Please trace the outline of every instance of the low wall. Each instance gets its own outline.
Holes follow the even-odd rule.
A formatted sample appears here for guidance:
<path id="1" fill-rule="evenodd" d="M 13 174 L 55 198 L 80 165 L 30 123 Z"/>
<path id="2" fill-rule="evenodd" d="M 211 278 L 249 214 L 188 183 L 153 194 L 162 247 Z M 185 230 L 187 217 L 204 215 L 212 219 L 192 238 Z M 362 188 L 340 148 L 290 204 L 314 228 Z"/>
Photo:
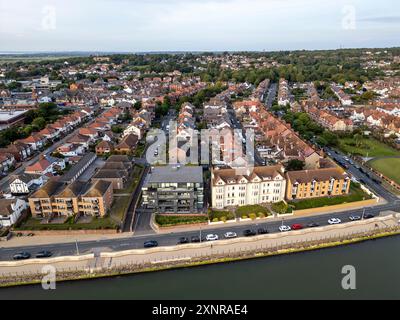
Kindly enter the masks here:
<path id="1" fill-rule="evenodd" d="M 169 252 L 174 253 L 188 249 L 196 250 L 202 248 L 209 248 L 212 243 L 212 247 L 222 247 L 227 245 L 252 243 L 270 239 L 289 239 L 296 236 L 303 235 L 303 236 L 312 235 L 318 238 L 318 234 L 334 230 L 338 232 L 357 226 L 361 226 L 370 227 L 379 222 L 389 221 L 394 219 L 393 215 L 390 216 L 380 217 L 372 219 L 352 222 L 338 225 L 330 225 L 321 227 L 305 229 L 283 233 L 268 234 L 251 237 L 244 237 L 231 239 L 221 240 L 214 242 L 208 242 L 184 244 L 177 246 L 163 247 L 159 247 L 148 249 L 135 249 L 118 252 L 104 252 L 100 254 L 101 257 L 106 258 L 115 258 L 133 255 L 148 255 L 154 253 L 158 253 Z M 400 215 L 396 215 L 397 219 Z"/>
<path id="2" fill-rule="evenodd" d="M 210 225 L 206 222 L 202 223 L 195 223 L 179 225 L 169 226 L 163 227 L 158 225 L 155 221 L 155 213 L 153 213 L 151 218 L 150 219 L 150 225 L 153 230 L 158 233 L 169 232 L 172 230 L 178 230 L 182 229 L 183 230 L 189 228 L 197 228 L 209 226 Z"/>
<path id="3" fill-rule="evenodd" d="M 29 234 L 33 234 L 37 236 L 50 236 L 81 235 L 92 235 L 117 234 L 119 230 L 113 229 L 106 229 L 102 230 L 101 229 L 97 230 L 16 230 L 12 232 L 13 234 L 14 235 L 19 233 L 25 236 Z"/>
<path id="4" fill-rule="evenodd" d="M 50 258 L 45 260 L 41 259 L 32 259 L 20 261 L 0 261 L 0 267 L 10 267 L 36 265 L 41 264 L 46 265 L 58 263 L 63 262 L 75 262 L 84 261 L 92 259 L 94 259 L 94 254 L 86 254 L 88 255 L 74 256 L 70 256 L 60 257 Z"/>
<path id="5" fill-rule="evenodd" d="M 368 200 L 355 202 L 336 205 L 323 207 L 306 209 L 302 210 L 294 210 L 294 216 L 300 216 L 316 214 L 324 213 L 328 211 L 331 212 L 348 210 L 352 209 L 356 209 L 364 207 L 374 206 L 378 203 L 379 199 L 373 198 L 375 199 L 370 199 Z"/>

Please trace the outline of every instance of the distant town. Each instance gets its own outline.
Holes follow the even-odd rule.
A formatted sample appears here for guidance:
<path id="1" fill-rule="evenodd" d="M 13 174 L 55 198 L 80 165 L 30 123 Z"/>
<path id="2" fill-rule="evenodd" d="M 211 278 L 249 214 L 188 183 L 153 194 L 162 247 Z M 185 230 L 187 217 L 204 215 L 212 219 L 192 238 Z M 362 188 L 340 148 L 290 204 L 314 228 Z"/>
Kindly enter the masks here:
<path id="1" fill-rule="evenodd" d="M 129 248 L 166 246 L 285 232 L 334 225 L 379 217 L 383 211 L 395 211 L 400 190 L 400 48 L 386 49 L 355 49 L 327 51 L 123 54 L 60 57 L 52 59 L 2 61 L 0 65 L 0 236 L 3 240 L 71 234 L 134 234 Z M 26 259 L 42 250 L 35 248 L 0 254 L 0 260 Z M 55 243 L 47 243 L 52 248 L 45 251 L 50 257 L 67 255 L 76 248 L 63 249 Z M 158 140 L 153 133 L 156 129 L 178 138 L 176 146 Z M 206 163 L 200 159 L 200 147 L 219 151 Z M 216 133 L 216 139 L 205 143 L 197 133 L 207 129 Z M 246 140 L 246 134 L 250 129 L 254 134 L 251 149 Z M 181 237 L 165 236 L 165 230 L 181 233 Z M 196 150 L 184 148 L 188 143 L 196 146 Z M 91 252 L 89 243 L 85 250 Z"/>

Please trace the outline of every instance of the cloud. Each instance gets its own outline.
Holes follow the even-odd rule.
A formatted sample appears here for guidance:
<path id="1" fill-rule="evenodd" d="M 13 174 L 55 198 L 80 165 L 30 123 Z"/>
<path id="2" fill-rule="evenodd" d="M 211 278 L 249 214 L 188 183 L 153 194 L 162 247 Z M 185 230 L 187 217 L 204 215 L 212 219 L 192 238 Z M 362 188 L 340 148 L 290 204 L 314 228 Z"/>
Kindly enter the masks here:
<path id="1" fill-rule="evenodd" d="M 0 50 L 8 51 L 23 50 L 29 51 L 50 50 L 149 51 L 172 50 L 250 50 L 305 49 L 350 46 L 380 30 L 379 37 L 375 38 L 375 46 L 386 45 L 389 39 L 394 46 L 396 37 L 393 38 L 394 23 L 399 22 L 400 12 L 399 2 L 393 5 L 393 0 L 380 0 L 379 5 L 373 0 L 338 0 L 332 1 L 310 0 L 142 0 L 20 0 L 14 1 L 0 0 Z M 373 17 L 360 19 L 360 26 L 355 32 L 344 32 L 341 27 L 342 9 L 348 2 L 354 3 L 357 17 Z M 54 28 L 42 28 L 54 20 L 46 19 L 44 7 L 49 5 L 55 8 Z M 391 13 L 392 17 L 386 17 L 387 12 Z M 370 42 L 361 45 L 370 46 Z"/>

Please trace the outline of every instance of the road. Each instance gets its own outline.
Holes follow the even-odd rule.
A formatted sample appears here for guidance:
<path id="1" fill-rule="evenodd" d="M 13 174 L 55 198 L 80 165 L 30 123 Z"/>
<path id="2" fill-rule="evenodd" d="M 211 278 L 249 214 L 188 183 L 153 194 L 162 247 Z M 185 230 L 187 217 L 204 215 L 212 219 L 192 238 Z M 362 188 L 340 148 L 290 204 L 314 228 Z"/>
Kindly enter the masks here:
<path id="1" fill-rule="evenodd" d="M 270 86 L 267 97 L 265 103 L 267 109 L 271 108 L 276 97 L 278 88 L 278 84 L 276 83 L 272 83 Z"/>
<path id="2" fill-rule="evenodd" d="M 135 190 L 135 192 L 132 197 L 132 200 L 129 207 L 126 218 L 125 218 L 122 229 L 123 232 L 133 232 L 134 220 L 139 218 L 139 216 L 135 214 L 136 208 L 136 204 L 137 206 L 140 197 L 142 188 L 146 177 L 150 169 L 150 166 L 146 165 L 144 172 Z"/>
<path id="3" fill-rule="evenodd" d="M 399 198 L 386 189 L 380 184 L 376 182 L 380 180 L 375 174 L 371 172 L 368 168 L 364 167 L 360 164 L 352 164 L 345 160 L 345 155 L 339 152 L 329 148 L 327 150 L 330 157 L 340 163 L 340 162 L 345 163 L 348 168 L 345 169 L 349 173 L 359 181 L 366 185 L 374 192 L 378 195 L 383 198 L 390 203 L 391 202 L 399 201 Z M 364 172 L 361 172 L 357 167 L 363 168 Z"/>
<path id="4" fill-rule="evenodd" d="M 349 222 L 349 215 L 357 215 L 362 216 L 364 210 L 362 209 L 345 212 L 322 215 L 313 217 L 287 218 L 283 220 L 259 223 L 237 224 L 233 224 L 229 226 L 211 228 L 206 230 L 190 231 L 165 234 L 142 234 L 133 236 L 129 238 L 93 241 L 82 242 L 78 243 L 79 253 L 82 254 L 96 252 L 106 249 L 114 251 L 121 251 L 125 250 L 143 248 L 144 241 L 149 240 L 157 240 L 160 246 L 172 246 L 176 245 L 180 237 L 188 237 L 189 239 L 193 236 L 200 236 L 204 239 L 207 234 L 217 234 L 221 240 L 226 232 L 236 232 L 240 238 L 242 232 L 247 229 L 251 229 L 257 231 L 259 227 L 266 228 L 271 233 L 279 233 L 278 227 L 284 224 L 290 226 L 296 223 L 306 225 L 312 222 L 321 226 L 328 225 L 328 219 L 335 217 L 340 219 L 344 222 Z M 0 260 L 3 261 L 11 260 L 14 254 L 23 250 L 28 252 L 33 255 L 42 250 L 47 250 L 52 251 L 55 257 L 60 256 L 76 255 L 76 243 L 65 243 L 61 244 L 35 246 L 35 245 L 22 248 L 2 248 L 0 251 Z M 365 209 L 365 214 L 373 214 L 377 216 L 381 211 L 394 210 L 400 211 L 400 203 L 392 203 L 384 205 Z"/>

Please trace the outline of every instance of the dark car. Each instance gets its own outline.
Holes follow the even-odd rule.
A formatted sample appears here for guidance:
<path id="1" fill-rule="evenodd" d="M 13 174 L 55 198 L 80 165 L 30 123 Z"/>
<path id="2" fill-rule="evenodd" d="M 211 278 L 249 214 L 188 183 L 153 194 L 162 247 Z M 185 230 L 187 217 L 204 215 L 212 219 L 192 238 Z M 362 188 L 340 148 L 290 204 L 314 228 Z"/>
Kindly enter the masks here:
<path id="1" fill-rule="evenodd" d="M 382 181 L 379 180 L 375 178 L 372 178 L 372 181 L 375 182 L 375 183 L 380 185 L 381 183 L 382 185 Z"/>
<path id="2" fill-rule="evenodd" d="M 144 243 L 144 247 L 147 248 L 151 248 L 156 247 L 158 246 L 158 242 L 153 240 L 149 241 L 147 241 Z"/>
<path id="3" fill-rule="evenodd" d="M 189 239 L 185 237 L 180 237 L 182 238 L 179 238 L 178 244 L 185 244 L 189 243 Z"/>
<path id="4" fill-rule="evenodd" d="M 263 234 L 268 234 L 268 230 L 264 228 L 259 228 L 258 230 L 258 234 L 262 235 Z"/>
<path id="5" fill-rule="evenodd" d="M 364 217 L 364 219 L 371 219 L 376 217 L 372 214 L 365 214 Z"/>
<path id="6" fill-rule="evenodd" d="M 199 243 L 200 241 L 200 237 L 196 236 L 192 236 L 191 238 L 191 242 L 194 243 Z"/>
<path id="7" fill-rule="evenodd" d="M 244 236 L 246 237 L 255 236 L 256 234 L 257 233 L 253 230 L 245 230 L 243 233 Z"/>
<path id="8" fill-rule="evenodd" d="M 367 172 L 362 168 L 360 166 L 359 171 L 364 174 Z"/>
<path id="9" fill-rule="evenodd" d="M 314 228 L 319 227 L 319 224 L 314 222 L 312 222 L 308 224 L 307 227 L 310 228 Z"/>
<path id="10" fill-rule="evenodd" d="M 30 258 L 31 256 L 31 254 L 27 252 L 20 252 L 16 254 L 13 257 L 14 260 L 25 260 Z"/>
<path id="11" fill-rule="evenodd" d="M 41 251 L 37 253 L 35 257 L 38 258 L 48 258 L 52 256 L 52 252 L 48 251 Z"/>

